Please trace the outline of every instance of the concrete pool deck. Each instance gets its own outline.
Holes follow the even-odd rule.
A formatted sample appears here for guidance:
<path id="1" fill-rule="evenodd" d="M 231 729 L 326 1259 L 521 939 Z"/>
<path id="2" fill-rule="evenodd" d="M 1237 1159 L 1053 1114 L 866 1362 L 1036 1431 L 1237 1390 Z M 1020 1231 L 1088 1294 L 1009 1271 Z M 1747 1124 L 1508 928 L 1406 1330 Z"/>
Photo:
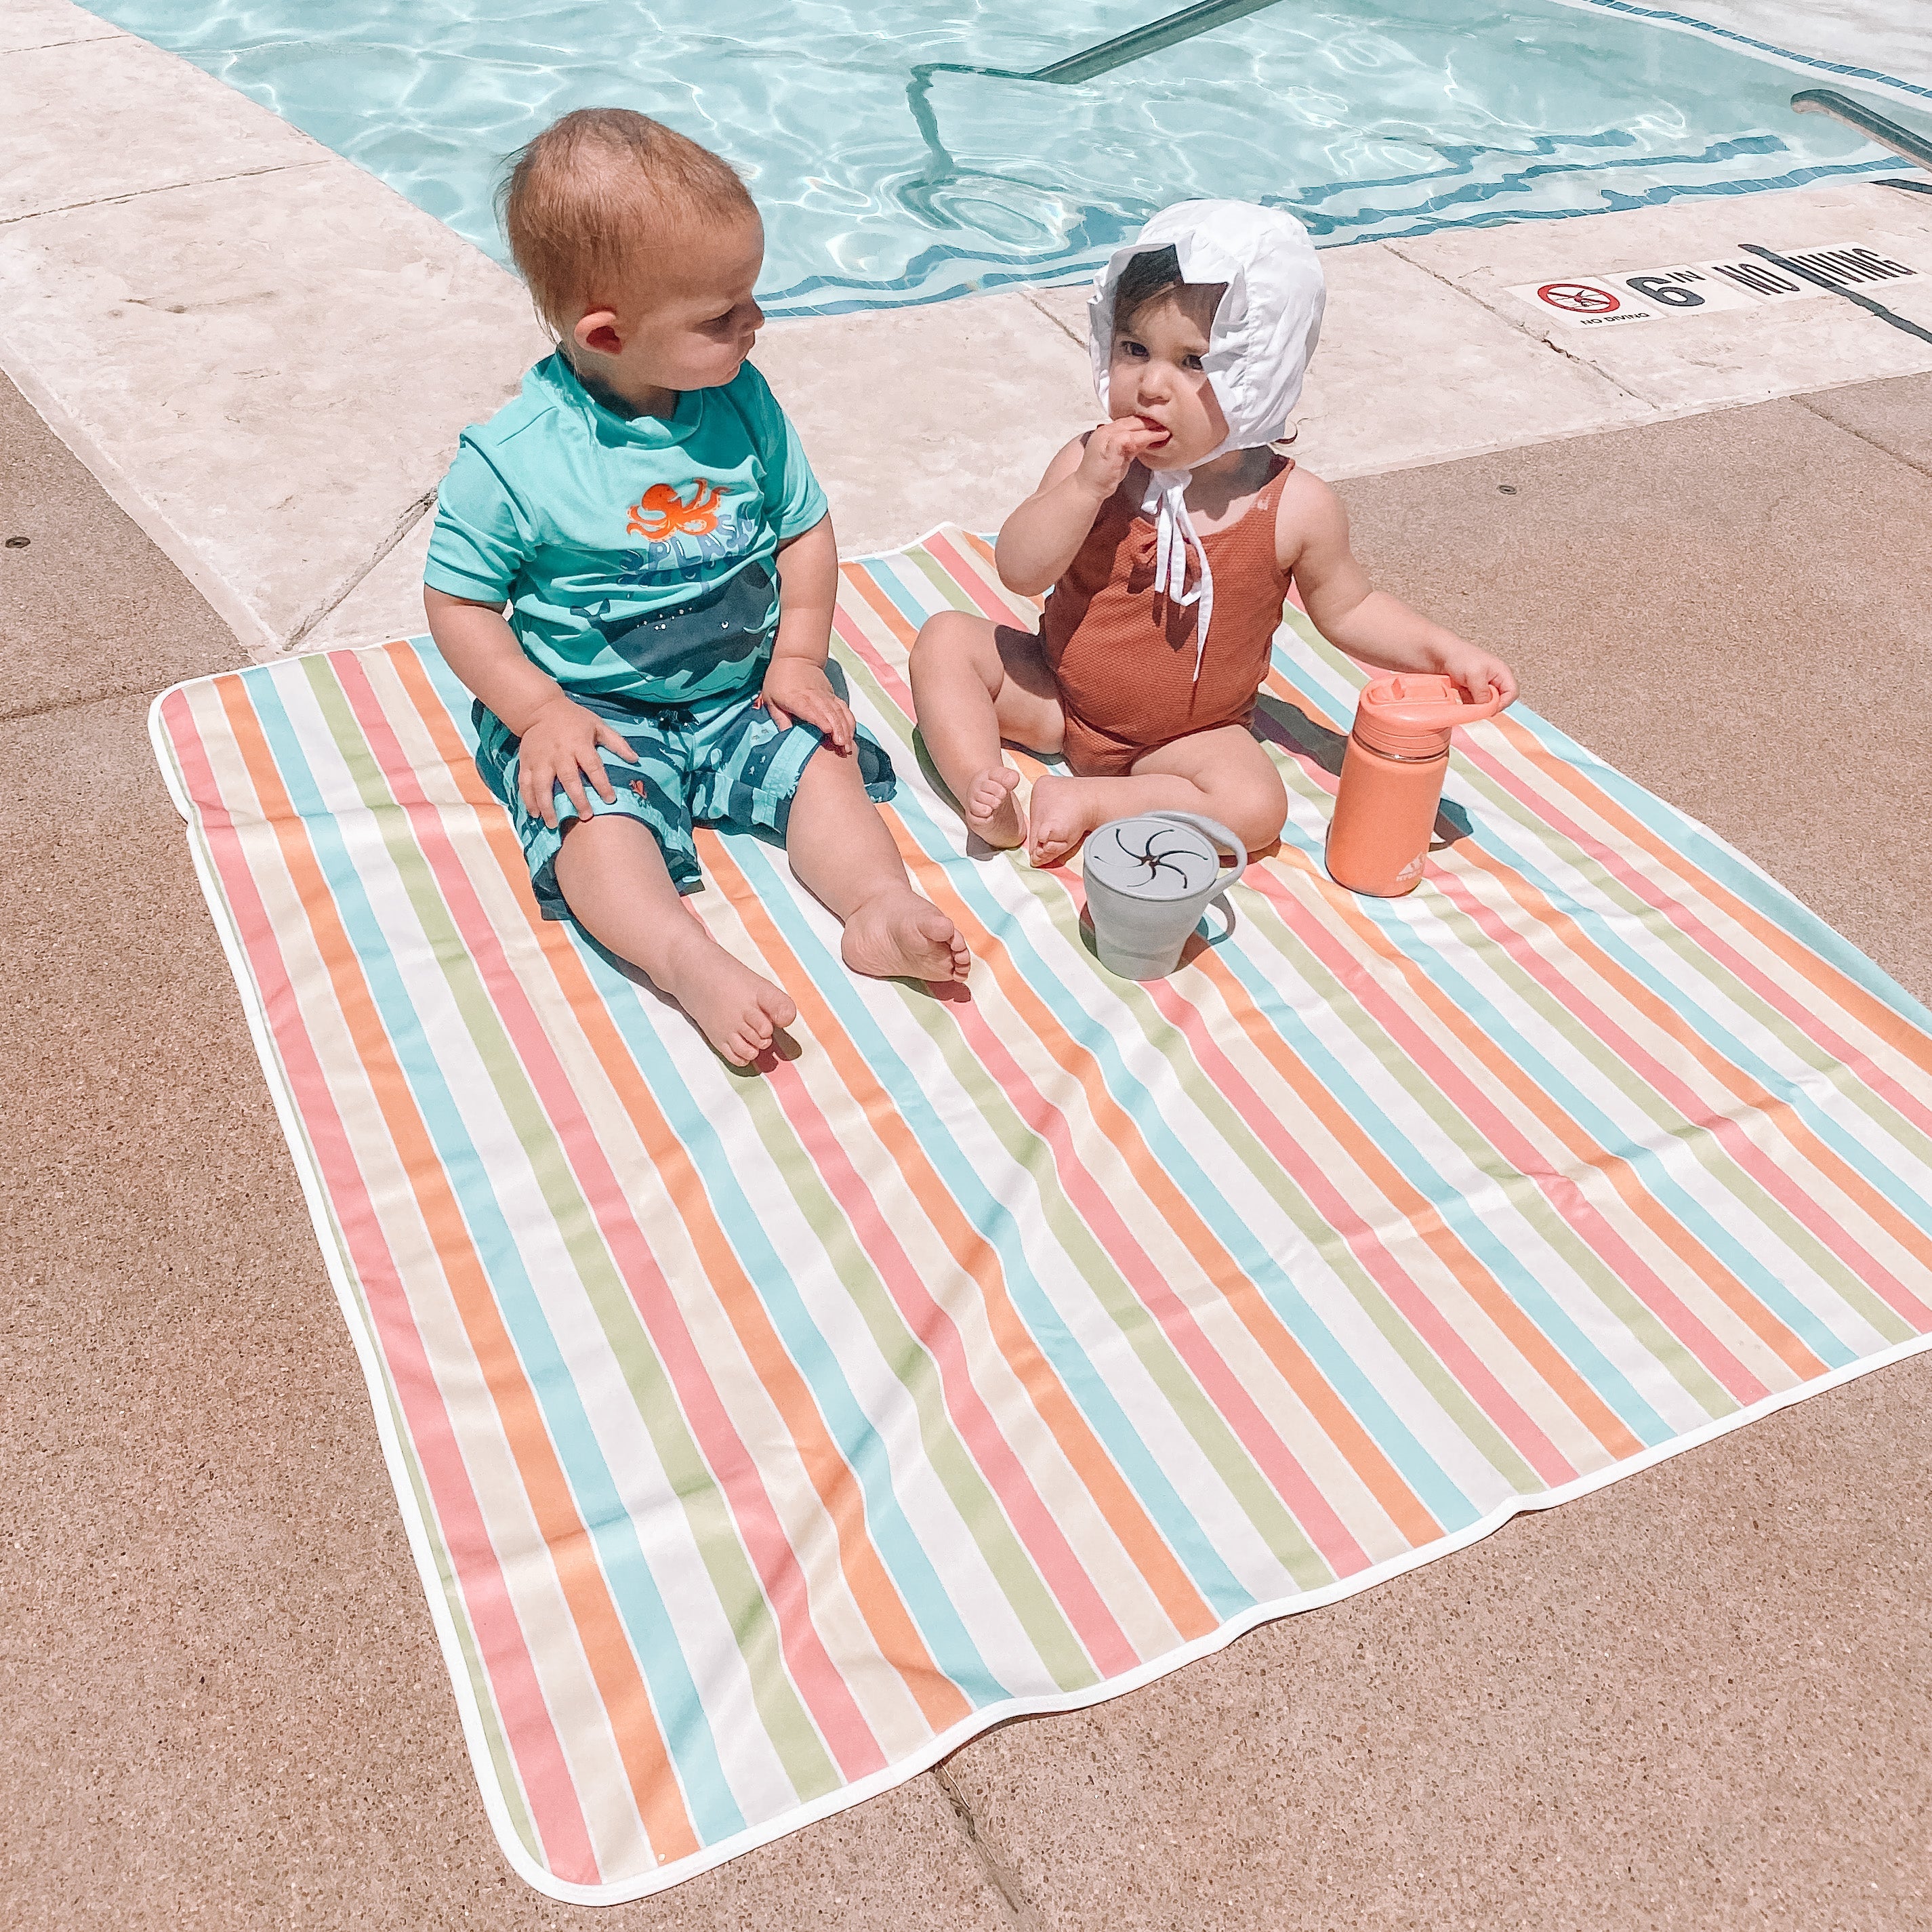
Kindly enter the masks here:
<path id="1" fill-rule="evenodd" d="M 434 493 L 462 424 L 498 407 L 545 345 L 514 278 L 386 186 L 199 70 L 62 0 L 13 0 L 0 17 L 0 105 L 13 138 L 0 184 L 0 367 L 256 658 L 419 630 L 418 572 Z M 1318 473 L 1344 478 L 1932 368 L 1932 346 L 1826 294 L 1609 328 L 1580 328 L 1531 308 L 1511 286 L 1708 261 L 1753 242 L 1780 252 L 1865 248 L 1920 272 L 1880 287 L 1900 315 L 1932 327 L 1932 198 L 1847 181 L 1325 250 L 1330 316 L 1300 418 L 1301 456 Z M 848 555 L 898 544 L 948 518 L 987 528 L 1031 487 L 1053 450 L 1094 418 L 1078 290 L 1049 289 L 768 326 L 756 357 L 806 436 Z"/>
<path id="2" fill-rule="evenodd" d="M 0 879 L 10 994 L 0 1030 L 10 1280 L 0 1329 L 8 1609 L 0 1652 L 10 1746 L 0 1768 L 0 1923 L 39 1928 L 532 1928 L 592 1921 L 524 1887 L 491 1841 L 349 1345 L 143 725 L 147 692 L 235 658 L 224 623 L 10 392 L 0 388 L 0 524 L 31 544 L 0 552 L 0 825 L 19 862 Z M 1932 1799 L 1932 1370 L 1922 1358 L 1834 1390 L 1347 1602 L 1255 1632 L 1221 1654 L 1084 1714 L 1006 1726 L 896 1791 L 596 1924 L 618 1928 L 886 1927 L 924 1932 L 1296 1932 L 1346 1927 L 1910 1927 L 1929 1920 L 1924 1822 Z M 1378 579 L 1511 652 L 1540 710 L 1743 847 L 1923 997 L 1932 993 L 1932 946 L 1920 906 L 1932 800 L 1917 740 L 1932 692 L 1918 620 L 1932 596 L 1932 379 L 1918 376 L 1354 481 L 1342 489 Z M 46 800 L 70 770 L 88 776 L 59 813 Z"/>

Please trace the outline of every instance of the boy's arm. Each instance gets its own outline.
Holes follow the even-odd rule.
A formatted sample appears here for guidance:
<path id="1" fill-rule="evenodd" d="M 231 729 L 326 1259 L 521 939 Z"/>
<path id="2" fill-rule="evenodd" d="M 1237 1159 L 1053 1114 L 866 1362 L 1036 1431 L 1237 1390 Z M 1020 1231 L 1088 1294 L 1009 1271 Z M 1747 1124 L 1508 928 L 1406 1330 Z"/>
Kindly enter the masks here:
<path id="1" fill-rule="evenodd" d="M 1050 590 L 1069 568 L 1090 532 L 1100 508 L 1123 482 L 1133 461 L 1164 436 L 1135 418 L 1112 420 L 1067 444 L 1054 458 L 1036 491 L 1010 514 L 999 533 L 995 554 L 996 567 L 1004 586 L 1022 596 L 1040 596 Z"/>
<path id="2" fill-rule="evenodd" d="M 600 746 L 610 748 L 627 764 L 634 758 L 631 747 L 615 728 L 576 703 L 525 655 L 498 605 L 462 599 L 425 585 L 424 604 L 430 633 L 446 663 L 465 686 L 519 739 L 520 793 L 526 808 L 554 828 L 558 822 L 554 793 L 560 784 L 580 816 L 590 816 L 584 778 L 608 803 L 616 796 L 598 750 Z"/>
<path id="3" fill-rule="evenodd" d="M 856 728 L 851 712 L 835 692 L 825 673 L 839 578 L 836 536 L 829 514 L 808 530 L 780 543 L 776 556 L 781 605 L 776 642 L 760 699 L 776 722 L 785 728 L 801 720 L 819 728 L 838 753 L 850 751 Z"/>
<path id="4" fill-rule="evenodd" d="M 1276 521 L 1277 562 L 1292 572 L 1307 615 L 1322 634 L 1352 657 L 1378 670 L 1444 674 L 1463 687 L 1477 704 L 1486 700 L 1494 688 L 1508 705 L 1518 695 L 1515 675 L 1502 658 L 1466 640 L 1390 595 L 1375 590 L 1350 547 L 1346 512 L 1331 489 L 1304 470 L 1297 469 L 1281 493 Z"/>

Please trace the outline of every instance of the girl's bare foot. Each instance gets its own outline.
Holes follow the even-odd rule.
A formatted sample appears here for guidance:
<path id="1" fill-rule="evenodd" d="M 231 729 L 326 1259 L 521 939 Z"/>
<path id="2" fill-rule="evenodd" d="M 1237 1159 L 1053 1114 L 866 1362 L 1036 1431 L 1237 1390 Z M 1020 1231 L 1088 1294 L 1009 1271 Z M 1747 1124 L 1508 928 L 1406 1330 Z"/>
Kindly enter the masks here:
<path id="1" fill-rule="evenodd" d="M 963 938 L 945 914 L 908 885 L 880 892 L 856 908 L 845 922 L 841 953 L 849 969 L 871 977 L 913 977 L 924 981 L 964 981 L 970 968 L 970 953 Z"/>
<path id="2" fill-rule="evenodd" d="M 1104 792 L 1096 796 L 1096 784 L 1103 787 L 1110 782 L 1050 775 L 1036 779 L 1032 792 L 1029 861 L 1036 868 L 1049 868 L 1062 863 L 1076 850 L 1088 833 L 1112 816 L 1105 803 Z"/>
<path id="3" fill-rule="evenodd" d="M 720 1056 L 734 1065 L 748 1065 L 772 1046 L 776 1029 L 788 1025 L 797 1017 L 795 1004 L 782 989 L 742 964 L 706 936 L 679 952 L 675 961 L 664 967 L 660 983 L 679 1003 Z"/>
<path id="4" fill-rule="evenodd" d="M 1028 833 L 1027 820 L 1016 796 L 1021 775 L 1011 766 L 1003 764 L 976 774 L 967 785 L 962 805 L 967 827 L 989 845 L 1000 849 L 1014 848 L 1025 842 Z"/>

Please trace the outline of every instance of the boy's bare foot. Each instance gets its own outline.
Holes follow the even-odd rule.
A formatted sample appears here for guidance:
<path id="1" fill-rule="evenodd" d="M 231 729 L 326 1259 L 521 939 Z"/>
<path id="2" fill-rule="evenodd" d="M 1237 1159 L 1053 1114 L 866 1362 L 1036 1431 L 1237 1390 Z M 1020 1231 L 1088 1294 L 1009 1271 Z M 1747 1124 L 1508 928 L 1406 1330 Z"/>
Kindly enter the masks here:
<path id="1" fill-rule="evenodd" d="M 976 774 L 966 787 L 962 806 L 968 828 L 989 845 L 1000 849 L 1015 848 L 1025 842 L 1028 834 L 1027 820 L 1016 796 L 1021 775 L 1011 766 L 1003 764 Z"/>
<path id="2" fill-rule="evenodd" d="M 720 1056 L 734 1065 L 748 1065 L 772 1046 L 776 1029 L 789 1025 L 796 1017 L 796 1004 L 781 988 L 746 967 L 708 938 L 680 952 L 675 964 L 665 969 L 660 983 L 680 1004 Z"/>
<path id="3" fill-rule="evenodd" d="M 845 922 L 841 953 L 847 966 L 855 972 L 875 977 L 910 977 L 926 981 L 964 981 L 970 967 L 970 953 L 962 937 L 944 914 L 908 886 L 879 892 L 855 909 Z"/>
<path id="4" fill-rule="evenodd" d="M 1076 850 L 1088 833 L 1111 816 L 1101 796 L 1096 798 L 1094 781 L 1048 774 L 1035 781 L 1031 802 L 1029 861 L 1037 868 L 1060 865 Z M 1103 787 L 1108 781 L 1096 782 Z"/>

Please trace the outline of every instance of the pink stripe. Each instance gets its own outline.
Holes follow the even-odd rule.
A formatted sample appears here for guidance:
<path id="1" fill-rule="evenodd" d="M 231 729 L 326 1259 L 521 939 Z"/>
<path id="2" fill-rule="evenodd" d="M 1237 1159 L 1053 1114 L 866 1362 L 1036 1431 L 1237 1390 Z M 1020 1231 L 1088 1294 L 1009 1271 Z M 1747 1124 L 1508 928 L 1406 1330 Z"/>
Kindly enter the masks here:
<path id="1" fill-rule="evenodd" d="M 973 1382 L 964 1341 L 951 1316 L 927 1293 L 914 1265 L 795 1067 L 781 1060 L 767 1076 L 780 1104 L 904 1318 L 939 1371 L 946 1412 L 1000 1502 L 1004 1514 L 1097 1669 L 1106 1676 L 1119 1675 L 1142 1660 L 1118 1624 Z M 866 1100 L 854 1094 L 862 1110 L 871 1111 Z"/>
<path id="2" fill-rule="evenodd" d="M 1318 921 L 1297 920 L 1295 933 L 1332 970 L 1350 979 L 1353 995 L 1485 1138 L 1498 1156 L 1544 1194 L 1562 1219 L 1604 1263 L 1615 1276 L 1633 1287 L 1648 1306 L 1676 1300 L 1666 1285 L 1570 1180 L 1550 1170 L 1541 1154 L 1410 1018 L 1364 976 L 1358 980 L 1346 951 Z M 1738 1290 L 1761 1311 L 1763 1322 L 1786 1339 L 1784 1347 L 1761 1332 L 1759 1336 L 1798 1373 L 1807 1376 L 1823 1372 L 1824 1364 L 1741 1282 Z M 1706 1256 L 1714 1269 L 1735 1282 L 1736 1279 L 1672 1214 L 1672 1240 Z M 1260 886 L 1288 917 L 1298 908 L 1279 883 L 1264 878 Z M 1642 1185 L 1633 1167 L 1589 1142 L 1595 1154 L 1616 1159 Z"/>
<path id="3" fill-rule="evenodd" d="M 1148 987 L 1160 1011 L 1187 1036 L 1202 1070 L 1334 1229 L 1462 1388 L 1547 1483 L 1554 1486 L 1572 1478 L 1577 1471 L 1443 1316 L 1440 1310 L 1294 1139 L 1214 1040 L 1200 1012 L 1168 981 Z M 1272 896 L 1280 889 L 1258 868 L 1255 878 Z"/>
<path id="4" fill-rule="evenodd" d="M 995 622 L 1012 628 L 1021 628 L 1021 621 L 1004 597 L 994 589 L 973 562 L 968 561 L 956 547 L 944 538 L 936 535 L 927 539 L 924 548 L 972 599 L 982 614 Z"/>
<path id="5" fill-rule="evenodd" d="M 1854 1052 L 1814 1014 L 1793 1004 L 1679 902 L 1646 886 L 1640 874 L 1606 848 L 1596 848 L 1571 821 L 1543 807 L 1488 754 L 1472 754 L 1498 784 L 1610 870 L 1642 902 L 1663 912 L 1698 944 L 1835 1058 L 1852 1066 Z M 1707 1124 L 1735 1162 L 1822 1244 L 1900 1312 L 1922 1327 L 1931 1310 L 1751 1141 L 1734 1118 L 1714 1113 Z M 1580 992 L 1564 1002 L 1622 1057 L 1646 1068 L 1646 1078 L 1688 1120 L 1700 1120 L 1708 1112 L 1692 1089 L 1646 1054 Z M 1625 982 L 1630 976 L 1603 956 L 1573 916 L 1559 911 L 1539 893 L 1539 922 L 1561 938 L 1568 950 L 1600 958 L 1606 978 Z M 1796 1136 L 1780 1120 L 1791 1110 L 1762 1090 L 1753 1076 L 1694 1035 L 1684 1043 L 1732 1068 L 1752 1090 L 1741 1099 L 1780 1130 L 1797 1154 Z M 1819 1142 L 1810 1130 L 1796 1125 L 1813 1154 L 1799 1155 L 1833 1177 L 1856 1199 L 1870 1186 Z M 1463 884 L 1444 869 L 1443 884 L 1473 910 L 1478 903 Z M 1864 1068 L 1868 1085 L 1897 1088 L 1867 1060 Z M 1538 977 L 1548 982 L 1549 971 L 1532 949 L 1525 949 Z"/>
<path id="6" fill-rule="evenodd" d="M 328 657 L 398 803 L 402 805 L 506 1034 L 562 1145 L 632 1303 L 677 1388 L 680 1404 L 729 1504 L 770 1606 L 790 1670 L 848 1780 L 884 1767 L 885 1758 L 809 1615 L 809 1590 L 754 1460 L 735 1430 L 662 1271 L 548 1036 L 443 829 L 440 811 L 427 800 L 355 652 L 336 652 Z"/>
<path id="7" fill-rule="evenodd" d="M 572 1884 L 596 1885 L 602 1880 L 574 1786 L 482 1516 L 399 1276 L 306 1025 L 293 986 L 184 694 L 172 694 L 161 713 L 245 947 L 282 1063 L 381 1343 L 396 1394 L 408 1415 L 410 1442 L 435 1504 L 435 1525 L 449 1553 L 549 1870 Z"/>
<path id="8" fill-rule="evenodd" d="M 960 1001 L 952 1008 L 963 1036 L 1022 1119 L 1052 1151 L 1060 1184 L 1137 1298 L 1154 1318 L 1204 1394 L 1295 1516 L 1316 1549 L 1337 1577 L 1368 1565 L 1367 1556 L 1138 1244 L 1100 1184 L 1078 1159 L 1064 1114 L 1044 1096 L 1000 1042 L 973 1001 Z M 1222 1250 L 1226 1281 L 1252 1283 Z M 1304 1353 L 1283 1328 L 1289 1346 Z M 1310 1363 L 1307 1372 L 1320 1380 L 1319 1372 Z"/>
<path id="9" fill-rule="evenodd" d="M 1834 1059 L 1860 1075 L 1865 1082 L 1922 1132 L 1932 1132 L 1932 1111 L 1832 1030 L 1817 1010 L 1800 1004 L 1709 928 L 1683 902 L 1663 894 L 1615 850 L 1594 840 L 1538 793 L 1533 796 L 1490 754 L 1470 748 L 1471 760 L 1513 796 L 1525 800 L 1542 821 L 1568 838 L 1646 903 L 1664 912 L 1685 934 Z M 1742 923 L 1758 924 L 1760 916 L 1705 873 L 1690 874 L 1692 884 L 1714 899 L 1727 900 Z M 1846 988 L 1862 994 L 1826 962 L 1820 964 Z M 1684 876 L 1682 865 L 1671 867 Z"/>
<path id="10" fill-rule="evenodd" d="M 908 682 L 897 670 L 888 665 L 860 628 L 856 622 L 847 615 L 842 603 L 834 617 L 835 632 L 872 669 L 885 692 L 906 718 L 913 718 L 916 712 Z"/>
<path id="11" fill-rule="evenodd" d="M 1590 999 L 1534 948 L 1525 946 L 1504 921 L 1487 912 L 1452 868 L 1432 863 L 1427 875 L 1526 972 L 1548 989 L 1583 1028 L 1610 1048 L 1688 1122 L 1707 1125 L 1737 1167 L 1906 1318 L 1922 1328 L 1931 1310 L 1814 1201 L 1797 1182 L 1754 1143 L 1733 1118 L 1708 1110 L 1693 1090 L 1600 1012 Z M 1568 953 L 1594 966 L 1610 983 L 1629 986 L 1631 976 L 1603 953 L 1573 917 L 1560 911 L 1520 874 L 1510 873 L 1538 902 L 1532 916 L 1556 937 Z M 1780 1128 L 1796 1156 L 1832 1177 L 1855 1200 L 1868 1193 L 1867 1185 L 1801 1125 Z M 1710 1069 L 1728 1066 L 1754 1090 L 1742 1098 L 1764 1118 L 1775 1120 L 1790 1111 L 1757 1090 L 1756 1081 L 1698 1035 L 1688 1030 L 1682 1041 Z M 1538 799 L 1510 782 L 1490 763 L 1491 776 L 1540 817 Z M 1633 883 L 1639 896 L 1675 918 L 1676 903 L 1645 892 Z M 1312 776 L 1332 794 L 1334 777 L 1304 760 Z M 1280 727 L 1266 719 L 1264 730 L 1280 742 Z M 1718 949 L 1706 934 L 1697 943 L 1714 955 Z M 1803 1015 L 1782 1007 L 1803 1029 Z"/>

